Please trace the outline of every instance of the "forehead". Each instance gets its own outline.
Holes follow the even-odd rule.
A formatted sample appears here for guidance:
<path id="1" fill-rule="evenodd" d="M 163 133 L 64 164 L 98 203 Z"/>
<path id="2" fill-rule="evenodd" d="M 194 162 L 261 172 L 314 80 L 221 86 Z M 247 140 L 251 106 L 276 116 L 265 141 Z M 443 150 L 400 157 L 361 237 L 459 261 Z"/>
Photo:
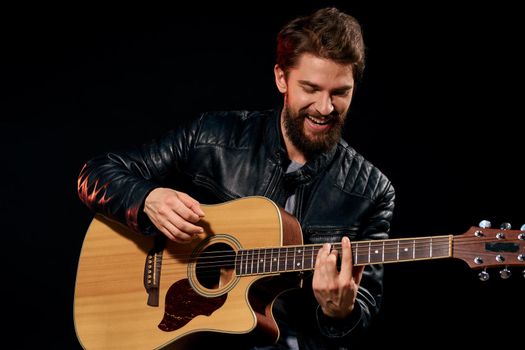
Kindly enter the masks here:
<path id="1" fill-rule="evenodd" d="M 309 54 L 303 54 L 299 59 L 296 66 L 289 70 L 289 80 L 295 80 L 308 81 L 308 82 L 316 85 L 330 87 L 332 88 L 337 85 L 353 85 L 354 80 L 352 66 L 349 64 L 341 64 L 330 59 L 322 58 Z"/>

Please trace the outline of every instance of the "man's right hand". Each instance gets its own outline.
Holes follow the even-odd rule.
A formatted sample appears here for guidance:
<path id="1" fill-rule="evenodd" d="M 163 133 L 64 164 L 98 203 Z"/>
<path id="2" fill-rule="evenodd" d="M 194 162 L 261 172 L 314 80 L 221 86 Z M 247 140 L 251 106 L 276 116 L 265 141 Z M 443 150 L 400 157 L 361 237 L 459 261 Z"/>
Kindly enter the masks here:
<path id="1" fill-rule="evenodd" d="M 155 226 L 165 235 L 170 239 L 178 243 L 189 243 L 198 234 L 204 232 L 201 226 L 194 225 L 205 215 L 201 208 L 199 202 L 194 199 L 185 193 L 176 191 L 168 188 L 157 188 L 149 193 L 145 200 L 144 211 Z"/>

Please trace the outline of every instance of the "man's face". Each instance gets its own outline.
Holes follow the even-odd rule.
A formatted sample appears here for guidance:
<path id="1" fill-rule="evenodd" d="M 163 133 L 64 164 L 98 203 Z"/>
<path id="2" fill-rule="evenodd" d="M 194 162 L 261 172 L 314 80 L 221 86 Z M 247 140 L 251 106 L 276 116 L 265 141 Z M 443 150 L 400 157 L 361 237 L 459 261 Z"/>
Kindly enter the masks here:
<path id="1" fill-rule="evenodd" d="M 320 153 L 329 150 L 337 143 L 341 136 L 342 129 L 352 98 L 354 83 L 353 73 L 350 65 L 342 65 L 331 60 L 321 58 L 305 53 L 299 60 L 297 66 L 289 70 L 287 78 L 279 67 L 275 67 L 276 82 L 279 89 L 285 96 L 284 108 L 282 118 L 285 140 L 290 141 L 296 149 L 307 158 L 311 158 Z"/>

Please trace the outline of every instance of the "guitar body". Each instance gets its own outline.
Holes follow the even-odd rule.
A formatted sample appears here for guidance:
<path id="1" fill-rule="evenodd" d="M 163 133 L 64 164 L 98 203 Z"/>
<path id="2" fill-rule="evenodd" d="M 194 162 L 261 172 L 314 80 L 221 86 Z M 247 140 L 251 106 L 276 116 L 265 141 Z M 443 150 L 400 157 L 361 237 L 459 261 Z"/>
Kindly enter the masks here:
<path id="1" fill-rule="evenodd" d="M 302 235 L 298 221 L 265 197 L 247 197 L 216 205 L 202 205 L 205 215 L 199 224 L 206 230 L 189 244 L 177 244 L 162 237 L 145 237 L 99 215 L 95 216 L 86 234 L 80 256 L 75 286 L 74 315 L 75 327 L 79 341 L 85 349 L 147 349 L 166 348 L 175 349 L 196 348 L 195 341 L 217 342 L 216 338 L 235 336 L 234 343 L 271 343 L 277 340 L 279 331 L 270 311 L 275 297 L 287 289 L 299 287 L 299 280 L 281 278 L 280 274 L 237 276 L 234 256 L 239 250 L 302 244 Z"/>

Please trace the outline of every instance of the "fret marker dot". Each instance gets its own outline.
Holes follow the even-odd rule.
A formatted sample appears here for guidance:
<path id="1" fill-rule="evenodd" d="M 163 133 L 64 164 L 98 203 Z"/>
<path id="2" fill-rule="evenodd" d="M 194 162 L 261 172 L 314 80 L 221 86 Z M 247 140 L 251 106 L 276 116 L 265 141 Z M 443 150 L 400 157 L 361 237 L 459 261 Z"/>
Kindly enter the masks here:
<path id="1" fill-rule="evenodd" d="M 374 253 L 377 254 L 380 252 L 377 250 L 375 250 Z"/>
<path id="2" fill-rule="evenodd" d="M 298 266 L 300 266 L 302 264 L 298 262 L 297 265 Z"/>
<path id="3" fill-rule="evenodd" d="M 275 258 L 273 258 L 273 261 L 277 261 L 277 259 Z"/>
<path id="4" fill-rule="evenodd" d="M 260 262 L 263 262 L 265 260 L 261 259 L 260 258 Z"/>
<path id="5" fill-rule="evenodd" d="M 404 248 L 404 251 L 407 252 L 408 250 L 408 248 Z"/>

